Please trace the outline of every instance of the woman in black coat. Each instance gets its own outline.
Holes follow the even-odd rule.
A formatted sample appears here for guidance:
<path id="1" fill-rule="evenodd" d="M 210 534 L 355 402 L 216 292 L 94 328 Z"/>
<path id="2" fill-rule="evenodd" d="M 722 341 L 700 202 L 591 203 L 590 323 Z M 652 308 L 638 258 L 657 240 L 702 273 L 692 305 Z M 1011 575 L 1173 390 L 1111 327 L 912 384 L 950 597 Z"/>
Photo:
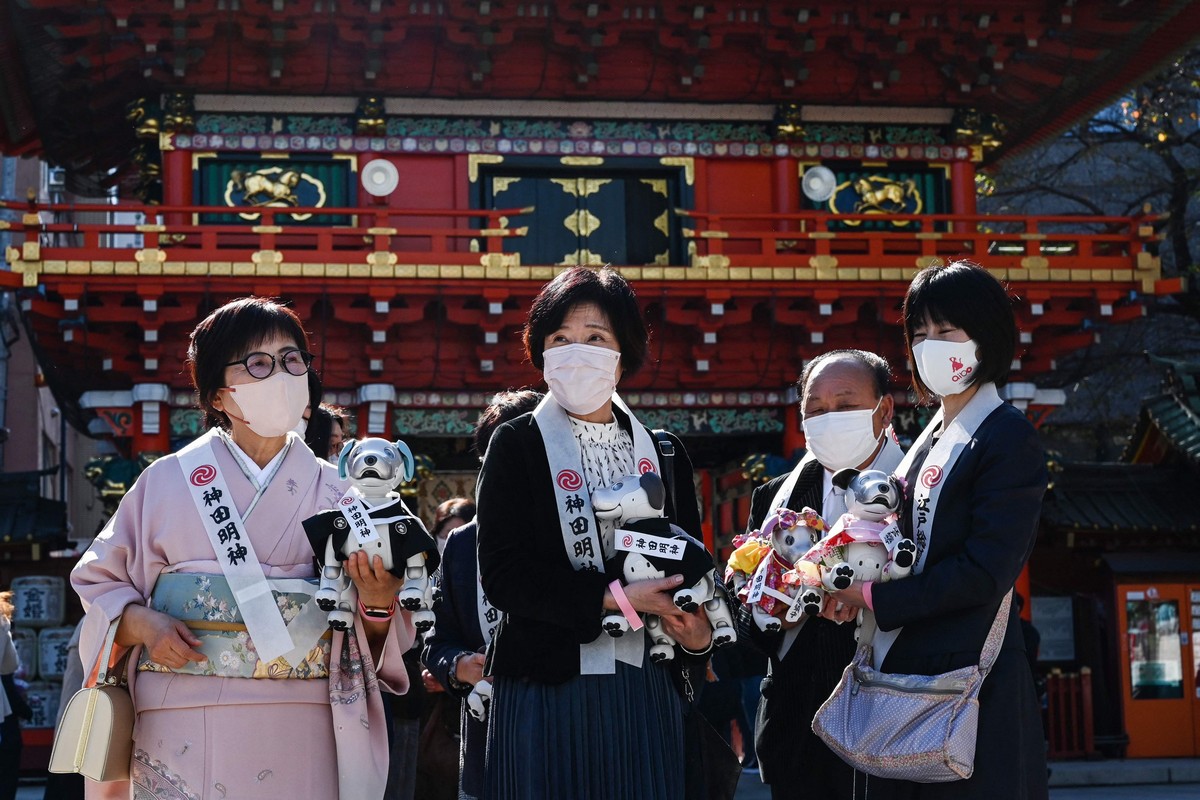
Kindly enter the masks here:
<path id="1" fill-rule="evenodd" d="M 845 604 L 873 609 L 879 629 L 874 641 L 875 666 L 886 672 L 932 675 L 979 663 L 986 635 L 1033 549 L 1047 477 L 1044 455 L 1033 426 L 1020 411 L 1000 400 L 995 385 L 1006 381 L 1018 339 L 1011 301 L 1003 286 L 985 269 L 965 261 L 924 269 L 913 278 L 904 302 L 905 335 L 916 394 L 924 402 L 940 401 L 940 409 L 896 471 L 907 479 L 902 528 L 918 545 L 917 563 L 911 576 L 884 583 L 856 584 L 834 596 Z M 871 778 L 866 783 L 869 798 L 1043 800 L 1048 796 L 1042 725 L 1015 605 L 1011 606 L 998 659 L 982 685 L 974 775 L 965 781 L 929 784 Z"/>
<path id="2" fill-rule="evenodd" d="M 591 514 L 590 494 L 626 475 L 653 470 L 666 475 L 654 437 L 613 394 L 619 377 L 637 371 L 647 356 L 647 334 L 632 288 L 615 270 L 568 269 L 544 287 L 532 305 L 524 336 L 528 358 L 544 373 L 550 393 L 533 413 L 498 427 L 489 445 L 477 489 L 479 561 L 485 595 L 505 614 L 488 651 L 487 671 L 493 678 L 484 798 L 681 798 L 683 794 L 682 702 L 671 678 L 688 662 L 702 663 L 711 644 L 711 629 L 702 614 L 683 614 L 666 593 L 680 587 L 676 577 L 626 582 L 604 573 L 604 561 L 615 553 L 613 525 Z M 615 639 L 600 629 L 605 613 L 661 615 L 666 631 L 675 638 L 674 658 L 664 664 L 651 663 L 641 629 Z M 673 438 L 673 494 L 668 492 L 667 515 L 687 532 L 698 533 L 699 521 L 691 465 L 678 440 Z"/>

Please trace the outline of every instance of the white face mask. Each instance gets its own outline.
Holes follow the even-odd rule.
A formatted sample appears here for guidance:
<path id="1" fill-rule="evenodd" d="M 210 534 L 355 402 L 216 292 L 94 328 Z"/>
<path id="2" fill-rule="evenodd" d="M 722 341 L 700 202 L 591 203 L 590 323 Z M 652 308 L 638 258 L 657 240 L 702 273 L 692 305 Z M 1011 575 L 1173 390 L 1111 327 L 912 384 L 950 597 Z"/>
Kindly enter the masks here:
<path id="1" fill-rule="evenodd" d="M 544 364 L 544 376 L 550 392 L 556 402 L 568 412 L 578 415 L 586 415 L 598 410 L 614 393 L 617 381 L 617 370 L 620 359 L 620 352 L 606 348 L 587 344 L 576 343 L 547 349 L 543 352 Z"/>
<path id="2" fill-rule="evenodd" d="M 930 390 L 942 397 L 958 394 L 966 388 L 967 382 L 979 363 L 976 353 L 978 346 L 973 340 L 958 342 L 925 339 L 913 347 L 913 355 L 916 362 L 915 366 L 922 381 Z"/>
<path id="3" fill-rule="evenodd" d="M 266 379 L 224 388 L 227 393 L 224 410 L 229 416 L 238 418 L 254 433 L 265 438 L 281 437 L 295 428 L 309 402 L 308 380 L 306 375 L 296 376 L 286 372 L 278 372 Z"/>
<path id="4" fill-rule="evenodd" d="M 879 439 L 874 432 L 873 417 L 882 404 L 882 396 L 874 409 L 831 412 L 804 419 L 802 425 L 805 434 L 807 447 L 822 466 L 833 472 L 847 468 L 856 468 L 870 456 L 878 445 Z"/>
<path id="5" fill-rule="evenodd" d="M 304 438 L 306 434 L 308 424 L 308 420 L 302 418 L 292 430 L 300 437 Z"/>

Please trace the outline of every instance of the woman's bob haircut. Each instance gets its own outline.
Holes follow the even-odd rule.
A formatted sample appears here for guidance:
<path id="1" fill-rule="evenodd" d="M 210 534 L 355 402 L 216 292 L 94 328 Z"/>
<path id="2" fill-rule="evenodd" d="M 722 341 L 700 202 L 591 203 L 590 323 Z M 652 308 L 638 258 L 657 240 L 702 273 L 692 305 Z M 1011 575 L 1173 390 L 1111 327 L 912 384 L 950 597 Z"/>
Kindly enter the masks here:
<path id="1" fill-rule="evenodd" d="M 543 355 L 546 337 L 559 329 L 571 309 L 582 304 L 594 304 L 605 314 L 620 347 L 621 365 L 626 375 L 636 373 L 645 363 L 648 353 L 648 335 L 634 291 L 626 279 L 608 266 L 598 269 L 576 266 L 565 270 L 544 286 L 534 300 L 523 333 L 523 339 L 528 359 L 539 370 L 545 369 Z"/>
<path id="2" fill-rule="evenodd" d="M 277 335 L 292 339 L 300 350 L 310 351 L 309 339 L 297 315 L 290 309 L 270 298 L 247 297 L 232 301 L 218 308 L 201 321 L 192 332 L 187 355 L 187 363 L 200 408 L 205 412 L 206 427 L 229 428 L 230 422 L 226 415 L 214 408 L 213 403 L 218 391 L 225 386 L 225 368 L 230 362 L 246 357 L 263 343 Z"/>
<path id="3" fill-rule="evenodd" d="M 1001 386 L 1006 382 L 1015 353 L 1018 336 L 1011 298 L 1002 283 L 980 265 L 967 261 L 956 261 L 945 265 L 932 265 L 918 272 L 908 288 L 903 305 L 903 315 L 906 355 L 912 365 L 913 388 L 921 404 L 931 404 L 936 396 L 922 380 L 913 351 L 912 339 L 915 330 L 924 323 L 927 316 L 936 324 L 948 324 L 962 329 L 977 344 L 980 364 L 967 380 L 966 386 L 991 382 Z"/>

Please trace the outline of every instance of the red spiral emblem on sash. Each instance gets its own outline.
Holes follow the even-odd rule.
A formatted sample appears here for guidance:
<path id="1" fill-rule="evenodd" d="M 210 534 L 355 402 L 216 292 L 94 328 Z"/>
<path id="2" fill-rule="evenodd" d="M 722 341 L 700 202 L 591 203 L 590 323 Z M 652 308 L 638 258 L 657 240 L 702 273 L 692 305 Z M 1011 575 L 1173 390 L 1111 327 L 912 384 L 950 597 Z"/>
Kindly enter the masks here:
<path id="1" fill-rule="evenodd" d="M 942 469 L 938 466 L 931 466 L 922 472 L 920 479 L 921 484 L 927 488 L 931 488 L 939 483 L 942 477 Z"/>
<path id="2" fill-rule="evenodd" d="M 199 486 L 209 485 L 215 478 L 217 473 L 215 467 L 208 464 L 197 467 L 191 474 L 189 480 L 192 485 Z"/>
<path id="3" fill-rule="evenodd" d="M 629 534 L 625 534 L 622 539 L 622 544 L 624 547 L 628 547 L 632 546 L 633 542 L 633 537 Z"/>
<path id="4" fill-rule="evenodd" d="M 346 506 L 348 507 L 354 504 L 354 497 L 350 495 L 346 495 L 339 501 L 340 505 Z"/>
<path id="5" fill-rule="evenodd" d="M 579 473 L 566 469 L 559 472 L 556 478 L 557 484 L 564 490 L 573 492 L 579 490 L 583 485 L 583 480 Z"/>
<path id="6" fill-rule="evenodd" d="M 649 472 L 655 472 L 656 470 L 655 465 L 647 458 L 642 458 L 638 464 L 638 469 L 640 474 L 645 474 Z"/>

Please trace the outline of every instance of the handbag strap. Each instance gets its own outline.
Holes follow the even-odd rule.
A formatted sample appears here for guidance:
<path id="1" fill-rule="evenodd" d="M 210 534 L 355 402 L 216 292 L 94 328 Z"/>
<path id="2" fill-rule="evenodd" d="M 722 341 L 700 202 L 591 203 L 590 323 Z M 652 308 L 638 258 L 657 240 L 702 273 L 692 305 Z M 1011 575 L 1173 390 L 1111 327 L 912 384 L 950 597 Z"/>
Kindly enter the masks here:
<path id="1" fill-rule="evenodd" d="M 97 676 L 97 685 L 105 684 L 110 685 L 124 685 L 127 679 L 123 667 L 127 660 L 123 657 L 118 664 L 110 666 L 115 639 L 120 622 L 120 616 L 110 624 L 100 657 L 99 668 Z"/>
<path id="2" fill-rule="evenodd" d="M 985 676 L 989 673 L 998 655 L 1006 632 L 1013 591 L 1011 588 L 1003 598 L 999 608 L 990 628 L 982 649 L 979 665 L 980 672 Z M 861 666 L 869 666 L 873 660 L 873 647 L 870 643 L 859 646 L 855 656 L 855 663 Z"/>
<path id="3" fill-rule="evenodd" d="M 675 496 L 674 461 L 675 451 L 674 444 L 665 429 L 656 429 L 653 431 L 660 458 L 661 477 L 664 483 L 669 504 L 664 510 L 670 518 L 675 516 Z"/>
<path id="4" fill-rule="evenodd" d="M 983 675 L 988 674 L 996 659 L 1005 636 L 1013 592 L 1011 587 L 1004 597 L 1001 603 L 983 646 L 980 662 L 980 670 Z"/>

